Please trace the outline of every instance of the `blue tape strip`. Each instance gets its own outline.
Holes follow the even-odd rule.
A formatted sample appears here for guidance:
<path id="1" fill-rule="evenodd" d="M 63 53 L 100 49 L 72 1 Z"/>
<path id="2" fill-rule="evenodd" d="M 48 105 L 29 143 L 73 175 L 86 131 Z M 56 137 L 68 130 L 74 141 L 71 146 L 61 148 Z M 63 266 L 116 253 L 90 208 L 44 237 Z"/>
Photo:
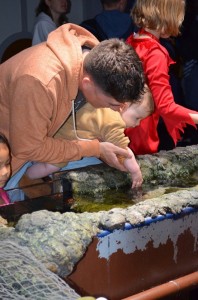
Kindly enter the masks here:
<path id="1" fill-rule="evenodd" d="M 154 218 L 148 217 L 145 218 L 144 222 L 141 222 L 143 223 L 133 225 L 127 222 L 126 222 L 123 230 L 130 230 L 136 228 L 151 225 L 149 224 L 165 220 L 166 219 L 176 219 L 185 215 L 196 212 L 198 211 L 198 208 L 188 207 L 186 207 L 182 209 L 180 213 L 175 214 L 171 213 L 168 213 L 164 215 L 159 215 Z M 112 233 L 114 231 L 108 230 L 102 230 L 98 235 L 97 233 L 97 237 L 103 237 L 108 235 Z"/>

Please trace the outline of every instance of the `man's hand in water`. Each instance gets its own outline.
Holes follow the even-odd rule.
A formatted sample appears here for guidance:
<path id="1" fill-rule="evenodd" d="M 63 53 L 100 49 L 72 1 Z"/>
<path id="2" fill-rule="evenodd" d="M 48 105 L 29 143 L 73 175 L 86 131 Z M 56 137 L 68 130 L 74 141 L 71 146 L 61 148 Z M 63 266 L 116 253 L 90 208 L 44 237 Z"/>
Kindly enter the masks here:
<path id="1" fill-rule="evenodd" d="M 101 142 L 100 145 L 100 159 L 102 160 L 110 166 L 115 168 L 121 171 L 125 171 L 126 172 L 128 171 L 125 166 L 121 163 L 120 163 L 118 158 L 117 155 L 126 158 L 131 158 L 132 156 L 132 154 L 126 149 L 124 149 L 114 145 L 114 144 L 107 142 Z"/>

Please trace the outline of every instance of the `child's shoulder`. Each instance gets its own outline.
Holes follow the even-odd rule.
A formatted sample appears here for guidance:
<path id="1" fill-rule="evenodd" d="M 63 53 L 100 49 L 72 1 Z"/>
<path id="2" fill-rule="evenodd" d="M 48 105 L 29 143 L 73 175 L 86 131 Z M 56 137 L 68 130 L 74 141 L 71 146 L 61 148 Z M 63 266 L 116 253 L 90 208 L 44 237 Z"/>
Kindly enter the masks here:
<path id="1" fill-rule="evenodd" d="M 168 55 L 168 52 L 165 47 L 162 46 L 158 40 L 151 38 L 147 38 L 149 37 L 144 38 L 136 37 L 135 35 L 131 35 L 127 40 L 127 44 L 128 43 L 139 53 L 137 54 L 143 53 L 144 55 L 149 52 L 149 53 L 152 51 L 156 51 L 160 53 L 161 51 L 162 55 Z"/>
<path id="2" fill-rule="evenodd" d="M 94 117 L 97 121 L 98 119 L 103 120 L 104 124 L 106 121 L 107 123 L 111 122 L 122 123 L 123 121 L 121 116 L 119 112 L 117 111 L 115 111 L 109 108 L 94 108 L 91 104 L 87 104 L 86 108 L 85 109 Z"/>

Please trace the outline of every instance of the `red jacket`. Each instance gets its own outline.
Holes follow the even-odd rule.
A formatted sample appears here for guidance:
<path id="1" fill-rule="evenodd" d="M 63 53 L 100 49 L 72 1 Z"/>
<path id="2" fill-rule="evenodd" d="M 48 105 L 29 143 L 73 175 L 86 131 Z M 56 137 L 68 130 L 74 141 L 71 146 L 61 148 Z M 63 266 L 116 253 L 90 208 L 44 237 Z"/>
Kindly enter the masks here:
<path id="1" fill-rule="evenodd" d="M 169 81 L 169 77 L 168 73 L 170 64 L 174 63 L 170 57 L 166 49 L 156 40 L 152 38 L 136 38 L 132 35 L 126 40 L 136 51 L 142 61 L 148 85 L 151 91 L 155 105 L 155 111 L 152 115 L 141 121 L 140 127 L 132 128 L 127 128 L 124 133 L 129 137 L 130 141 L 129 147 L 133 150 L 135 154 L 143 154 L 154 153 L 158 151 L 159 139 L 157 131 L 157 127 L 160 115 L 163 119 L 167 129 L 175 144 L 180 138 L 180 133 L 187 124 L 193 125 L 195 126 L 194 122 L 189 115 L 189 113 L 197 113 L 175 103 Z"/>

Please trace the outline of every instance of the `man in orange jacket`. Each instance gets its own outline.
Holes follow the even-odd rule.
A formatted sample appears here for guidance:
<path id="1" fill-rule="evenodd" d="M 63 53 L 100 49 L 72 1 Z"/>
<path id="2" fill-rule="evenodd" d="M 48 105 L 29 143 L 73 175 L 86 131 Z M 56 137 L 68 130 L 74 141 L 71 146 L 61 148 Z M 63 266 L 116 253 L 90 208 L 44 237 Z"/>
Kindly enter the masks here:
<path id="1" fill-rule="evenodd" d="M 107 40 L 100 43 L 93 35 L 83 28 L 74 24 L 65 24 L 49 34 L 47 41 L 27 49 L 14 56 L 0 66 L 0 131 L 8 138 L 12 152 L 12 175 L 18 174 L 19 178 L 10 180 L 5 188 L 15 188 L 17 181 L 21 178 L 27 167 L 27 162 L 46 162 L 54 164 L 63 162 L 80 160 L 84 157 L 94 157 L 99 158 L 111 166 L 126 172 L 124 166 L 118 161 L 117 154 L 128 158 L 129 152 L 110 143 L 100 142 L 96 139 L 89 141 L 54 139 L 54 135 L 67 119 L 71 112 L 72 100 L 79 100 L 79 93 L 96 108 L 107 107 L 119 111 L 125 102 L 137 102 L 144 88 L 144 79 L 142 65 L 135 51 L 128 45 L 117 39 Z"/>

